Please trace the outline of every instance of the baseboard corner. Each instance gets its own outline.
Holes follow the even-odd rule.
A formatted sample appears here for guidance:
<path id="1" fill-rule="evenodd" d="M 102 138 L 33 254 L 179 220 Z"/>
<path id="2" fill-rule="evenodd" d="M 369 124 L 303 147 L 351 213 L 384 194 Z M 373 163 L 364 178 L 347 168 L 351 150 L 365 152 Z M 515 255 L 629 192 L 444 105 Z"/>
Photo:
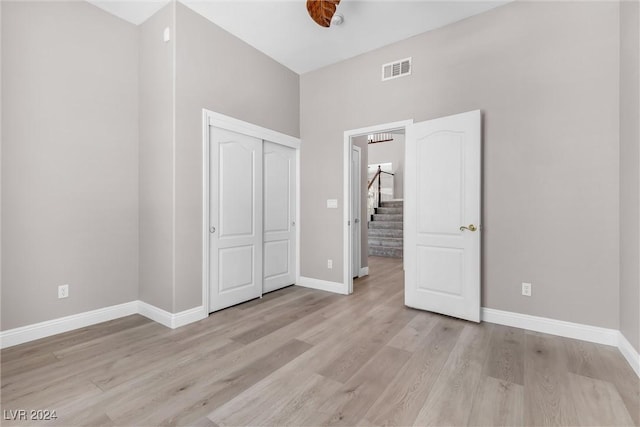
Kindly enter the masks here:
<path id="1" fill-rule="evenodd" d="M 640 354 L 631 344 L 626 338 L 621 331 L 619 331 L 618 338 L 618 347 L 623 356 L 629 364 L 639 378 L 640 378 Z"/>
<path id="2" fill-rule="evenodd" d="M 174 329 L 203 319 L 209 316 L 203 305 L 176 313 L 171 313 L 165 310 L 143 301 L 138 301 L 138 312 L 139 314 L 148 318 L 169 328 Z"/>
<path id="3" fill-rule="evenodd" d="M 303 276 L 299 276 L 297 282 L 296 280 L 296 285 L 309 288 L 331 292 L 341 294 L 347 294 L 345 291 L 345 287 L 343 283 L 329 281 L 313 278 Z"/>
<path id="4" fill-rule="evenodd" d="M 178 328 L 207 318 L 209 314 L 206 310 L 204 306 L 201 305 L 196 307 L 176 313 L 172 315 L 172 328 Z"/>

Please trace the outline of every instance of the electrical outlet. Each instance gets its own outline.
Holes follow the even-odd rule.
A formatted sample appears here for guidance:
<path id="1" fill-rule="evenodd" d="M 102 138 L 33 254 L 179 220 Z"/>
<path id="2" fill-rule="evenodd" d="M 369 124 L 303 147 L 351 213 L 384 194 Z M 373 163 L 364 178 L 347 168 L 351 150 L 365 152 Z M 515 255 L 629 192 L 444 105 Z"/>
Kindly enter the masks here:
<path id="1" fill-rule="evenodd" d="M 59 299 L 63 298 L 67 298 L 69 295 L 69 285 L 67 284 L 63 284 L 65 285 L 60 285 L 58 288 L 58 297 Z"/>
<path id="2" fill-rule="evenodd" d="M 531 296 L 532 294 L 532 284 L 530 283 L 523 282 L 522 285 L 522 295 L 525 296 Z"/>
<path id="3" fill-rule="evenodd" d="M 327 267 L 328 269 L 332 269 L 333 265 L 333 261 L 330 259 L 328 259 L 327 263 Z"/>

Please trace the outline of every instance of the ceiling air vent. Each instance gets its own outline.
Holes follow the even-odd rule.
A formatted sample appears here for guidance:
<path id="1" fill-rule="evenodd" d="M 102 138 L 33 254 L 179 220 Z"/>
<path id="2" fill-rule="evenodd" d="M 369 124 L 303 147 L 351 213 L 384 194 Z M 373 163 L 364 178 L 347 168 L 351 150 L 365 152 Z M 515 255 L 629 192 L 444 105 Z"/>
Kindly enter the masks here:
<path id="1" fill-rule="evenodd" d="M 396 61 L 382 65 L 382 81 L 393 79 L 399 77 L 405 76 L 411 74 L 411 62 L 412 58 L 411 57 Z"/>

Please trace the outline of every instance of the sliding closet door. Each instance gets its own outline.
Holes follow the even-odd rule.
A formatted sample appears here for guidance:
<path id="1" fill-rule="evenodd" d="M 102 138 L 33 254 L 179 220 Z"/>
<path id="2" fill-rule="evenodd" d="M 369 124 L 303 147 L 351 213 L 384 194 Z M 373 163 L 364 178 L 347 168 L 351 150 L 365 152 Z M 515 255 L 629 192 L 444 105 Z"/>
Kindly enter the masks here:
<path id="1" fill-rule="evenodd" d="M 263 291 L 268 292 L 293 284 L 295 280 L 295 268 L 296 240 L 295 236 L 296 176 L 296 165 L 295 150 L 285 146 L 265 141 L 264 146 L 264 273 Z"/>
<path id="2" fill-rule="evenodd" d="M 213 312 L 261 296 L 262 290 L 263 266 L 262 262 L 263 234 L 262 209 L 263 142 L 259 139 L 238 133 L 213 127 L 211 131 L 210 160 L 210 261 L 209 265 L 210 291 L 209 311 Z"/>

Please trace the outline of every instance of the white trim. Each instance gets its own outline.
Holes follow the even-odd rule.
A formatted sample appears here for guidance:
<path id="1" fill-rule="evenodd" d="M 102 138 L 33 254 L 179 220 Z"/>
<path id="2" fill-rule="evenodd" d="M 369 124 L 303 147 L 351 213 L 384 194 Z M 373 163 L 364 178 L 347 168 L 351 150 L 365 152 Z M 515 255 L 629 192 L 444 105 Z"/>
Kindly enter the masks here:
<path id="1" fill-rule="evenodd" d="M 621 332 L 619 332 L 618 341 L 617 345 L 624 358 L 625 358 L 638 377 L 640 377 L 640 355 Z"/>
<path id="2" fill-rule="evenodd" d="M 322 280 L 308 277 L 300 276 L 297 281 L 296 285 L 309 288 L 347 295 L 344 293 L 344 284 L 342 283 Z"/>
<path id="3" fill-rule="evenodd" d="M 166 311 L 155 306 L 142 301 L 138 301 L 138 312 L 139 314 L 165 326 L 171 328 L 172 322 L 172 314 Z"/>
<path id="4" fill-rule="evenodd" d="M 372 133 L 378 133 L 384 131 L 388 131 L 404 129 L 413 124 L 413 119 L 404 120 L 344 131 L 343 150 L 343 267 L 344 265 L 342 290 L 338 293 L 347 294 L 353 293 L 353 276 L 351 270 L 352 265 L 351 258 L 352 243 L 351 234 L 349 229 L 351 210 L 350 201 L 351 181 L 351 138 Z"/>
<path id="5" fill-rule="evenodd" d="M 283 145 L 296 149 L 300 148 L 300 139 L 292 136 L 288 135 L 241 120 L 205 109 L 203 109 L 204 113 L 209 117 L 209 126 L 221 128 L 253 137 Z"/>
<path id="6" fill-rule="evenodd" d="M 197 307 L 177 313 L 170 313 L 145 302 L 141 301 L 133 301 L 121 304 L 85 312 L 8 330 L 0 332 L 0 348 L 6 348 L 47 337 L 116 319 L 132 315 L 139 314 L 170 328 L 174 329 L 207 318 L 208 314 L 202 306 Z"/>
<path id="7" fill-rule="evenodd" d="M 352 218 L 353 214 L 353 206 L 354 200 L 358 199 L 358 205 L 361 205 L 361 194 L 357 194 L 357 198 L 350 197 L 349 209 L 351 214 L 352 222 L 355 232 L 357 236 L 356 240 L 358 240 L 354 246 L 353 244 L 350 252 L 355 252 L 356 265 L 354 265 L 354 273 L 357 272 L 359 277 L 362 264 L 361 254 L 362 250 L 362 236 L 361 225 L 355 223 L 355 218 Z M 362 168 L 362 149 L 355 145 L 351 144 L 351 149 L 352 149 L 350 161 L 350 166 L 353 164 L 353 150 L 357 151 L 360 159 L 358 169 L 358 181 L 360 181 L 360 187 L 359 191 L 362 192 L 362 184 L 361 180 Z M 357 213 L 357 217 L 361 217 L 362 206 L 359 206 L 361 211 Z M 353 265 L 354 254 L 351 255 L 351 261 Z M 350 168 L 350 173 L 355 172 Z M 350 186 L 350 190 L 354 187 Z M 360 219 L 364 221 L 364 218 Z M 351 176 L 352 180 L 353 176 Z"/>
<path id="8" fill-rule="evenodd" d="M 0 332 L 0 348 L 5 348 L 46 337 L 66 332 L 138 313 L 138 301 L 132 301 L 126 303 L 89 311 L 12 329 Z"/>
<path id="9" fill-rule="evenodd" d="M 203 306 L 196 307 L 172 314 L 172 324 L 171 328 L 174 329 L 202 320 L 207 318 L 209 314 L 206 311 Z"/>
<path id="10" fill-rule="evenodd" d="M 487 322 L 514 327 L 565 337 L 613 346 L 618 346 L 618 330 L 587 325 L 553 319 L 523 314 L 487 308 L 483 307 L 481 313 L 482 320 Z"/>
<path id="11" fill-rule="evenodd" d="M 209 246 L 210 190 L 209 186 L 210 178 L 209 152 L 210 128 L 215 127 L 235 132 L 296 149 L 296 181 L 297 188 L 296 209 L 296 279 L 300 273 L 300 196 L 300 153 L 301 139 L 228 116 L 205 109 L 203 109 L 203 143 L 203 172 L 202 176 L 203 182 L 203 191 L 202 198 L 203 204 L 202 229 L 203 233 L 202 242 L 202 307 L 205 312 L 209 314 L 209 264 L 210 250 Z"/>
<path id="12" fill-rule="evenodd" d="M 208 314 L 204 306 L 200 306 L 177 313 L 171 313 L 142 301 L 133 301 L 125 303 L 16 328 L 0 332 L 0 348 L 6 348 L 43 338 L 135 314 L 139 314 L 173 329 L 207 318 Z M 482 308 L 482 320 L 491 323 L 499 324 L 617 347 L 636 374 L 640 377 L 640 355 L 620 331 L 546 318 L 487 308 Z M 296 285 L 340 294 L 344 288 L 342 283 L 326 281 L 307 277 L 299 277 Z M 368 275 L 368 267 L 364 267 L 361 271 L 365 270 Z"/>
<path id="13" fill-rule="evenodd" d="M 296 267 L 295 275 L 296 281 L 299 281 L 301 269 L 300 257 L 301 249 L 300 250 L 301 242 L 301 228 L 300 224 L 301 212 L 301 204 L 300 200 L 301 196 L 300 186 L 301 182 L 301 173 L 300 169 L 301 161 L 301 150 L 296 148 L 296 216 L 295 220 L 296 234 L 296 262 L 295 269 Z"/>
<path id="14" fill-rule="evenodd" d="M 361 277 L 369 275 L 369 270 L 367 265 L 366 267 L 364 267 L 360 268 L 360 271 L 358 277 Z"/>
<path id="15" fill-rule="evenodd" d="M 350 205 L 351 179 L 351 173 L 350 169 L 351 163 L 351 133 L 345 130 L 344 135 L 343 171 L 343 281 L 342 288 L 339 292 L 343 294 L 348 294 L 352 293 L 352 280 L 351 269 L 352 265 L 351 258 L 351 240 L 350 223 L 351 209 Z"/>
<path id="16" fill-rule="evenodd" d="M 210 138 L 209 113 L 206 109 L 203 109 L 203 117 L 202 121 L 203 127 L 203 147 L 202 168 L 203 172 L 202 179 L 203 179 L 202 186 L 203 190 L 202 199 L 203 206 L 202 229 L 202 307 L 209 313 L 209 281 L 210 241 L 209 231 L 210 211 L 209 201 L 210 193 L 210 168 L 209 164 L 210 158 L 210 149 L 209 145 Z"/>
<path id="17" fill-rule="evenodd" d="M 200 306 L 177 313 L 171 313 L 152 305 L 142 301 L 138 301 L 138 314 L 142 315 L 167 327 L 174 329 L 203 319 L 209 316 L 203 306 Z"/>

